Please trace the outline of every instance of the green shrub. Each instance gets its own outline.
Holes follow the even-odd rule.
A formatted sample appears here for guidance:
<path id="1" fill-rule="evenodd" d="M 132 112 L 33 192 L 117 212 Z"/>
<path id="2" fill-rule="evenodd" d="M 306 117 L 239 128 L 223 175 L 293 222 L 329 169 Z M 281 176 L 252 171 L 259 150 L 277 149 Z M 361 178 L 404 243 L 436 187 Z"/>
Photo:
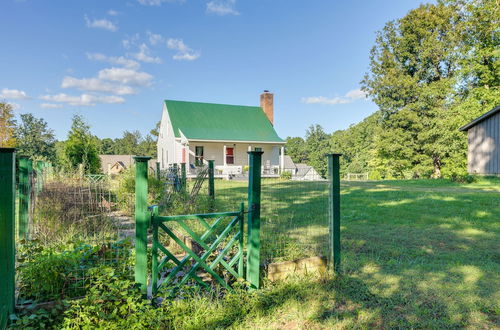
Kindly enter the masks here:
<path id="1" fill-rule="evenodd" d="M 291 180 L 292 178 L 292 173 L 289 171 L 283 171 L 280 176 L 281 179 L 284 180 Z"/>

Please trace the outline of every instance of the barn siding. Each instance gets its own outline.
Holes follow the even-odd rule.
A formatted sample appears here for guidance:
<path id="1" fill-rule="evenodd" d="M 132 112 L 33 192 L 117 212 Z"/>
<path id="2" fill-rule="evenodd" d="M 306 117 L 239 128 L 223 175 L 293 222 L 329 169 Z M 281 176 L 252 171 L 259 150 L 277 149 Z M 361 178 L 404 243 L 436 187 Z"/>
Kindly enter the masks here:
<path id="1" fill-rule="evenodd" d="M 468 169 L 470 173 L 485 174 L 500 174 L 500 111 L 494 115 L 480 122 L 468 130 L 468 140 L 469 144 L 468 149 Z"/>

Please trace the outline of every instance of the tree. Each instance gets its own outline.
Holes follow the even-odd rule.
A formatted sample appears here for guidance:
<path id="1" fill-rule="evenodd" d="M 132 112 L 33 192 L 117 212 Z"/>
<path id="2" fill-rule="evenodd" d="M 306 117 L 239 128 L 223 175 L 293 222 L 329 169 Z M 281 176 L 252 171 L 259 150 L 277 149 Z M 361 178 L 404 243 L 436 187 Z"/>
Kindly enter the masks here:
<path id="1" fill-rule="evenodd" d="M 305 163 L 308 158 L 308 153 L 306 148 L 306 144 L 303 138 L 299 137 L 286 137 L 285 154 L 290 156 L 294 163 Z"/>
<path id="2" fill-rule="evenodd" d="M 97 138 L 91 134 L 89 125 L 85 123 L 82 117 L 76 114 L 73 118 L 72 126 L 67 138 L 62 148 L 62 163 L 67 169 L 74 170 L 82 163 L 85 174 L 86 173 L 100 173 L 100 160 L 98 152 L 98 145 Z"/>
<path id="3" fill-rule="evenodd" d="M 36 118 L 31 114 L 20 114 L 21 122 L 17 128 L 15 134 L 17 142 L 18 153 L 22 155 L 30 157 L 32 159 L 41 159 L 53 162 L 55 161 L 55 139 L 53 130 L 49 129 L 46 122 L 41 118 Z"/>
<path id="4" fill-rule="evenodd" d="M 141 143 L 142 137 L 141 133 L 137 130 L 133 132 L 126 131 L 123 133 L 123 137 L 119 139 L 115 139 L 115 143 L 114 150 L 116 154 L 121 154 L 134 155 L 138 154 L 139 150 L 139 144 Z"/>
<path id="5" fill-rule="evenodd" d="M 100 140 L 99 141 L 99 150 L 100 154 L 110 155 L 114 154 L 115 144 L 112 138 L 105 138 Z"/>
<path id="6" fill-rule="evenodd" d="M 0 147 L 9 147 L 11 148 L 16 146 L 15 131 L 16 126 L 16 122 L 14 118 L 12 106 L 8 103 L 4 102 L 0 102 Z"/>
<path id="7" fill-rule="evenodd" d="M 156 155 L 157 151 L 157 146 L 156 141 L 152 136 L 148 134 L 143 138 L 138 147 L 138 150 L 137 155 L 146 156 L 152 156 Z"/>
<path id="8" fill-rule="evenodd" d="M 327 172 L 327 163 L 326 154 L 330 152 L 329 139 L 329 135 L 324 132 L 323 128 L 319 125 L 311 125 L 306 132 L 306 136 L 305 140 L 306 144 L 306 149 L 308 153 L 308 160 L 307 164 L 314 167 L 315 169 L 320 175 L 325 176 Z"/>
<path id="9" fill-rule="evenodd" d="M 384 120 L 381 127 L 376 156 L 382 158 L 378 162 L 389 167 L 389 171 L 400 177 L 425 175 L 431 165 L 434 177 L 441 177 L 441 166 L 449 151 L 438 144 L 440 134 L 440 124 L 438 118 L 445 116 L 453 105 L 450 101 L 454 95 L 460 67 L 460 49 L 462 42 L 461 26 L 464 18 L 457 6 L 440 2 L 436 4 L 427 4 L 411 11 L 401 19 L 388 23 L 378 35 L 371 53 L 370 72 L 363 81 L 363 87 L 380 107 Z"/>

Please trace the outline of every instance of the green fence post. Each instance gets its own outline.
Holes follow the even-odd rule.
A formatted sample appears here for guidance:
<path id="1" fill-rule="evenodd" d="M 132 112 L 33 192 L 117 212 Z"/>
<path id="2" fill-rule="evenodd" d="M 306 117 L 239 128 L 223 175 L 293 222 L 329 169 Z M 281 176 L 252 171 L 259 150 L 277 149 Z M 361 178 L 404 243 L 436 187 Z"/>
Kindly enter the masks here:
<path id="1" fill-rule="evenodd" d="M 134 157 L 136 170 L 135 185 L 135 247 L 136 251 L 135 270 L 135 281 L 140 287 L 141 291 L 145 296 L 147 293 L 147 281 L 148 273 L 147 250 L 147 233 L 151 217 L 150 213 L 148 211 L 148 162 L 152 157 L 137 156 Z"/>
<path id="2" fill-rule="evenodd" d="M 208 190 L 209 198 L 210 196 L 213 200 L 215 197 L 214 178 L 214 160 L 208 160 L 208 171 L 209 181 Z"/>
<path id="3" fill-rule="evenodd" d="M 329 154 L 328 157 L 329 190 L 329 233 L 330 235 L 329 260 L 331 264 L 333 261 L 333 270 L 336 274 L 340 273 L 341 262 L 340 231 L 340 158 L 341 154 Z"/>
<path id="4" fill-rule="evenodd" d="M 35 163 L 36 173 L 36 194 L 37 196 L 40 192 L 42 188 L 43 184 L 43 162 L 39 160 L 38 159 Z"/>
<path id="5" fill-rule="evenodd" d="M 156 179 L 159 180 L 161 179 L 160 164 L 160 162 L 156 162 Z"/>
<path id="6" fill-rule="evenodd" d="M 31 167 L 30 165 L 31 161 L 28 157 L 22 156 L 19 159 L 19 174 L 18 172 L 19 180 L 19 189 L 18 222 L 18 235 L 20 239 L 26 239 L 28 235 L 29 212 L 30 202 L 30 171 Z"/>
<path id="7" fill-rule="evenodd" d="M 0 329 L 4 329 L 9 321 L 9 315 L 14 312 L 15 300 L 15 148 L 0 148 L 0 266 Z"/>
<path id="8" fill-rule="evenodd" d="M 187 190 L 186 183 L 186 163 L 181 163 L 181 182 L 182 190 L 185 191 Z"/>
<path id="9" fill-rule="evenodd" d="M 263 153 L 262 151 L 249 151 L 249 174 L 248 197 L 248 206 L 249 210 L 248 217 L 248 231 L 247 254 L 247 276 L 246 280 L 250 283 L 251 288 L 258 289 L 260 286 L 260 249 L 261 245 L 260 238 L 260 214 L 261 204 L 260 200 L 261 196 L 261 157 Z"/>

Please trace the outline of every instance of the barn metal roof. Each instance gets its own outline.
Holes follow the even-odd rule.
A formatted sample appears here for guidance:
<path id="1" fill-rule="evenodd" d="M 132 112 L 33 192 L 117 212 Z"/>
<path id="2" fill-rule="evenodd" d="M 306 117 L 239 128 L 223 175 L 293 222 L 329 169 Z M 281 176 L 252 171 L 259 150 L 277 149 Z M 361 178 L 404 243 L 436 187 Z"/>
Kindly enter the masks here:
<path id="1" fill-rule="evenodd" d="M 477 118 L 472 121 L 469 123 L 463 126 L 458 130 L 462 131 L 465 131 L 481 122 L 497 113 L 498 112 L 500 111 L 500 106 L 498 106 L 496 107 Z"/>
<path id="2" fill-rule="evenodd" d="M 192 102 L 183 101 L 165 100 L 166 106 L 174 132 L 176 138 L 181 138 L 181 133 L 189 140 L 216 141 L 267 142 L 285 143 L 277 134 L 261 107 Z"/>

